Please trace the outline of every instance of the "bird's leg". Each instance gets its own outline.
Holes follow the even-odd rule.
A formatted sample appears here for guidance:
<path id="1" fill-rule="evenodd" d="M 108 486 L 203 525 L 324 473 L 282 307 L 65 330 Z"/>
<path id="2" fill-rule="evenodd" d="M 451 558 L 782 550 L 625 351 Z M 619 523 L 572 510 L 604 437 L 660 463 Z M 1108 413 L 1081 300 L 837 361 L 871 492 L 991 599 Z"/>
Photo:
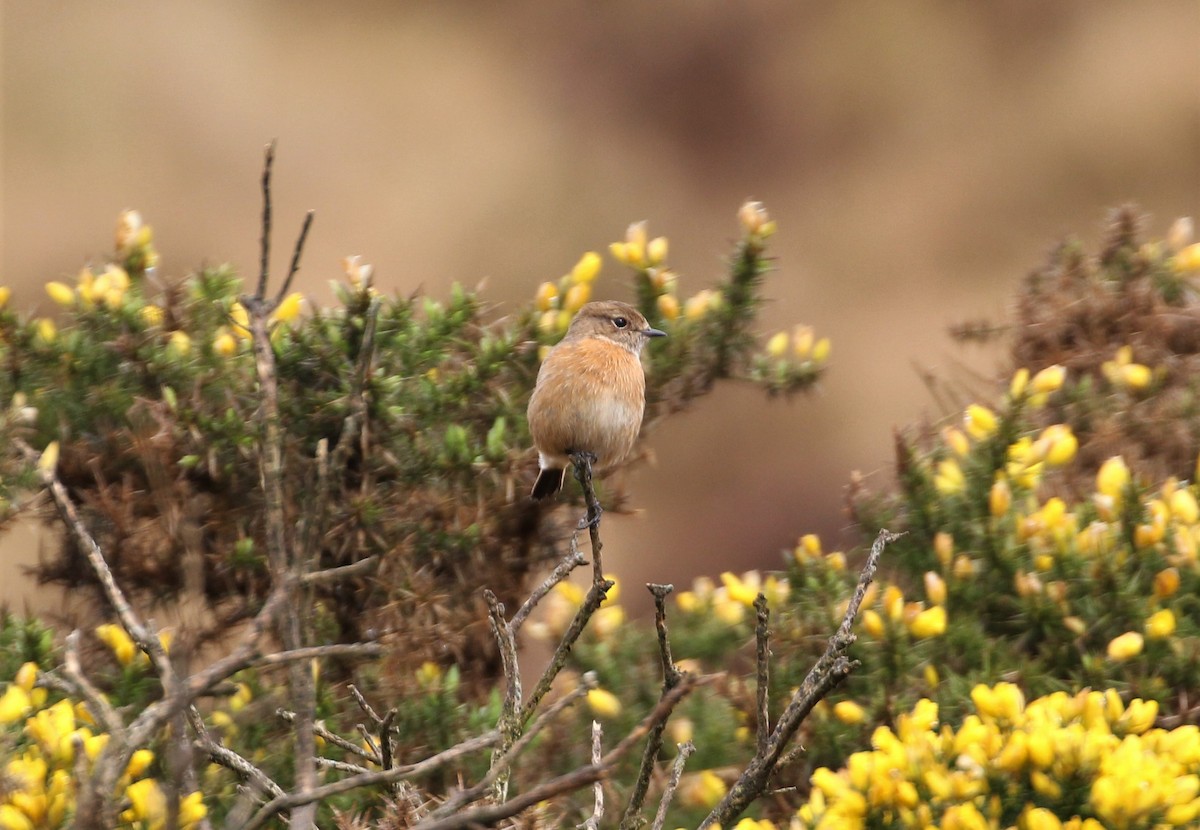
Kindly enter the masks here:
<path id="1" fill-rule="evenodd" d="M 590 452 L 583 451 L 569 453 L 573 464 L 575 477 L 582 489 L 587 507 L 587 514 L 580 522 L 578 526 L 580 530 L 596 526 L 599 522 L 603 511 L 596 496 L 593 482 L 592 465 L 596 460 L 596 455 Z"/>

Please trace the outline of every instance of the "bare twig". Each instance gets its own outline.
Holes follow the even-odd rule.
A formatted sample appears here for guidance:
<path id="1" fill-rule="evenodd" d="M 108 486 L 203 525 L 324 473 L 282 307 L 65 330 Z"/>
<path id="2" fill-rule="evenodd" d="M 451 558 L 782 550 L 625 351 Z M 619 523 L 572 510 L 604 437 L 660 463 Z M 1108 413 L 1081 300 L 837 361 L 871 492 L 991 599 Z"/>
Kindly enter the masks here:
<path id="1" fill-rule="evenodd" d="M 372 733 L 368 730 L 364 724 L 359 723 L 355 725 L 357 730 L 370 750 L 374 755 L 373 760 L 377 763 L 381 765 L 382 757 L 381 751 Z"/>
<path id="2" fill-rule="evenodd" d="M 273 799 L 265 804 L 242 826 L 240 830 L 256 830 L 278 813 L 291 810 L 295 816 L 295 808 L 320 801 L 324 799 L 362 787 L 385 785 L 426 774 L 474 752 L 494 746 L 500 737 L 498 731 L 490 730 L 422 761 L 386 770 L 366 772 L 303 792 L 288 793 Z"/>
<path id="3" fill-rule="evenodd" d="M 520 735 L 522 724 L 520 717 L 522 691 L 514 636 L 504 616 L 505 609 L 491 590 L 485 590 L 484 595 L 489 608 L 489 622 L 500 652 L 503 673 L 505 680 L 505 692 L 498 724 L 503 740 L 493 755 L 493 767 L 499 758 L 503 757 Z M 506 799 L 509 775 L 506 768 L 495 779 L 495 796 L 498 801 Z"/>
<path id="4" fill-rule="evenodd" d="M 673 765 L 670 777 L 661 799 L 651 830 L 663 830 L 669 806 L 678 787 L 687 760 L 694 751 L 695 747 L 691 740 L 677 745 L 678 753 Z"/>
<path id="5" fill-rule="evenodd" d="M 306 214 L 293 254 L 288 273 L 276 296 L 275 303 L 278 307 L 290 289 L 293 279 L 299 269 L 301 256 L 306 239 L 314 218 L 314 211 L 309 210 Z"/>
<path id="6" fill-rule="evenodd" d="M 346 565 L 308 573 L 303 576 L 302 580 L 305 585 L 323 585 L 346 579 L 369 574 L 377 569 L 379 562 L 378 558 L 374 556 L 369 556 L 356 562 Z"/>
<path id="7" fill-rule="evenodd" d="M 372 772 L 369 769 L 358 765 L 346 762 L 319 756 L 314 760 L 319 768 L 330 769 L 351 774 L 362 774 Z"/>
<path id="8" fill-rule="evenodd" d="M 596 687 L 596 679 L 594 673 L 586 672 L 578 686 L 546 708 L 501 758 L 494 759 L 487 775 L 475 785 L 456 793 L 430 814 L 429 819 L 437 819 L 449 817 L 462 807 L 480 798 L 491 790 L 494 783 L 531 742 L 536 735 L 565 709 L 573 704 L 590 690 Z"/>
<path id="9" fill-rule="evenodd" d="M 367 701 L 358 688 L 353 684 L 349 684 L 348 688 L 352 696 L 361 709 L 377 724 L 382 724 L 383 720 Z"/>
<path id="10" fill-rule="evenodd" d="M 125 726 L 117 712 L 100 692 L 83 673 L 78 654 L 80 635 L 80 631 L 76 628 L 66 637 L 63 671 L 77 693 L 83 698 L 92 714 L 96 717 L 110 736 L 110 740 L 126 741 Z"/>
<path id="11" fill-rule="evenodd" d="M 263 655 L 250 661 L 251 667 L 267 667 L 334 657 L 379 657 L 385 652 L 383 646 L 377 643 L 333 643 L 328 645 L 302 647 Z"/>
<path id="12" fill-rule="evenodd" d="M 700 825 L 700 830 L 718 825 L 727 826 L 765 791 L 770 777 L 777 766 L 785 748 L 813 707 L 857 667 L 858 663 L 847 658 L 845 653 L 855 640 L 852 628 L 867 589 L 873 578 L 885 546 L 902 535 L 882 529 L 876 538 L 840 626 L 830 639 L 826 649 L 794 694 L 769 736 L 764 749 L 758 751 L 725 796 Z"/>
<path id="13" fill-rule="evenodd" d="M 391 735 L 392 725 L 398 713 L 397 708 L 391 708 L 379 725 L 380 767 L 385 770 L 391 768 L 394 762 L 393 755 L 393 744 Z"/>
<path id="14" fill-rule="evenodd" d="M 196 748 L 207 755 L 211 761 L 229 769 L 251 783 L 258 789 L 272 797 L 285 794 L 282 788 L 260 769 L 238 753 L 223 746 L 211 736 L 198 710 L 193 705 L 186 708 L 187 717 L 197 736 L 194 743 Z"/>
<path id="15" fill-rule="evenodd" d="M 373 754 L 364 749 L 359 745 L 332 731 L 317 722 L 314 726 L 314 733 L 327 742 L 343 750 L 376 764 L 380 764 L 381 759 L 379 754 Z M 276 710 L 276 715 L 282 720 L 290 724 L 294 724 L 297 716 L 294 712 L 280 708 Z"/>
<path id="16" fill-rule="evenodd" d="M 770 634 L 768 626 L 769 612 L 765 595 L 759 592 L 754 602 L 756 614 L 756 684 L 757 711 L 756 752 L 760 755 L 765 754 L 770 731 L 769 716 L 769 659 L 770 653 L 769 642 Z"/>
<path id="17" fill-rule="evenodd" d="M 573 570 L 586 563 L 586 559 L 578 549 L 577 542 L 577 534 L 573 534 L 569 554 L 564 559 L 545 580 L 534 589 L 509 622 L 509 627 L 514 635 L 518 632 L 526 619 L 539 602 L 559 583 L 566 579 Z"/>
<path id="18" fill-rule="evenodd" d="M 620 830 L 634 830 L 643 823 L 641 813 L 655 765 L 662 747 L 662 738 L 666 725 L 665 720 L 649 732 L 638 775 L 628 802 L 623 812 L 619 826 Z M 666 619 L 665 598 L 674 590 L 672 585 L 651 583 L 646 586 L 655 599 L 655 618 L 663 675 L 662 695 L 667 694 L 677 686 L 682 676 L 672 658 Z"/>
<path id="19" fill-rule="evenodd" d="M 259 474 L 264 503 L 263 511 L 264 533 L 272 583 L 287 586 L 292 612 L 275 621 L 278 635 L 286 651 L 295 651 L 303 646 L 308 596 L 301 583 L 310 551 L 294 549 L 287 530 L 284 487 L 283 432 L 279 407 L 277 367 L 270 335 L 270 314 L 278 304 L 267 297 L 271 219 L 271 170 L 275 149 L 273 143 L 267 147 L 262 182 L 264 204 L 263 213 L 261 273 L 256 293 L 241 300 L 248 313 L 260 398 L 257 416 L 259 431 Z M 317 787 L 317 776 L 315 761 L 315 681 L 307 666 L 294 662 L 288 668 L 290 698 L 296 710 L 294 729 L 295 785 L 301 795 Z M 303 807 L 292 812 L 291 826 L 300 830 L 309 830 L 315 816 L 315 804 L 303 800 Z M 311 221 L 311 214 L 306 220 L 293 253 L 293 266 L 297 267 Z"/>
<path id="20" fill-rule="evenodd" d="M 610 580 L 603 580 L 599 583 L 594 583 L 576 613 L 539 681 L 527 699 L 521 714 L 521 722 L 528 722 L 541 700 L 549 690 L 554 680 L 565 664 L 568 655 L 592 616 L 604 600 L 608 591 L 615 583 Z"/>
<path id="21" fill-rule="evenodd" d="M 540 802 L 588 785 L 608 775 L 614 765 L 630 751 L 656 724 L 665 720 L 680 700 L 697 686 L 711 681 L 711 676 L 701 677 L 685 676 L 681 683 L 659 702 L 630 733 L 602 758 L 599 764 L 590 764 L 550 780 L 502 803 L 482 806 L 434 820 L 421 821 L 412 830 L 456 830 L 481 826 L 490 826 L 504 819 L 518 814 Z"/>
<path id="22" fill-rule="evenodd" d="M 604 810 L 604 796 L 602 780 L 598 779 L 594 782 L 594 806 L 592 816 L 583 824 L 584 830 L 599 830 L 600 824 Z M 592 725 L 592 750 L 591 761 L 593 766 L 599 766 L 602 756 L 602 727 L 599 721 L 593 720 Z"/>
<path id="23" fill-rule="evenodd" d="M 124 629 L 143 652 L 147 654 L 163 688 L 164 699 L 177 696 L 181 684 L 161 642 L 151 628 L 140 619 L 117 583 L 99 545 L 83 523 L 66 489 L 52 467 L 39 468 L 40 478 L 55 504 L 61 519 L 78 544 Z M 167 724 L 177 709 L 166 711 L 157 710 L 154 717 L 147 715 L 152 706 L 127 730 L 123 728 L 113 735 L 94 760 L 90 772 L 77 780 L 79 787 L 77 798 L 80 818 L 78 826 L 83 828 L 111 826 L 116 821 L 115 806 L 110 795 L 136 747 L 145 745 L 145 739 L 136 727 L 139 722 L 156 732 Z M 15 444 L 28 459 L 36 460 L 39 454 L 18 438 Z M 83 679 L 81 670 L 74 682 L 82 694 L 88 692 L 79 681 Z"/>
<path id="24" fill-rule="evenodd" d="M 587 527 L 589 531 L 593 569 L 593 585 L 597 585 L 604 581 L 604 577 L 601 554 L 602 544 L 599 534 L 599 524 L 603 512 L 594 487 L 592 464 L 595 458 L 591 453 L 581 452 L 571 454 L 575 476 L 581 487 L 587 508 L 586 515 L 579 528 Z"/>

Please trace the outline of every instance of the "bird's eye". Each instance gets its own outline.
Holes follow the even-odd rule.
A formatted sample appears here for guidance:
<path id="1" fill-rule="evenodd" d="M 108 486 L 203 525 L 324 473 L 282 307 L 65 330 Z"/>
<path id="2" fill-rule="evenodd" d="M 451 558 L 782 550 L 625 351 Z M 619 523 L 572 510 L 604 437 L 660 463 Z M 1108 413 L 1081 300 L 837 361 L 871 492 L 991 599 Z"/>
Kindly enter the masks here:
<path id="1" fill-rule="evenodd" d="M 613 322 L 616 327 L 620 329 L 625 329 L 628 325 L 628 320 L 624 317 L 613 317 Z"/>

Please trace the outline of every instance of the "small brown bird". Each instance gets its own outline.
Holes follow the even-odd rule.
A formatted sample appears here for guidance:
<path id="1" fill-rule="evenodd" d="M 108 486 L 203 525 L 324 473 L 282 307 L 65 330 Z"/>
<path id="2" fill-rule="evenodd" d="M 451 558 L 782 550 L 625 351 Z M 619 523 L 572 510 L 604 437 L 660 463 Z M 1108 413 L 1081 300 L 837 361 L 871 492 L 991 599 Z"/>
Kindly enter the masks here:
<path id="1" fill-rule="evenodd" d="M 645 374 L 639 356 L 649 337 L 665 336 L 665 332 L 650 327 L 644 316 L 634 306 L 614 300 L 583 304 L 572 321 L 563 339 L 549 351 L 541 366 L 527 412 L 530 430 L 539 456 L 540 471 L 531 494 L 538 501 L 560 490 L 572 454 L 585 453 L 594 456 L 593 467 L 600 472 L 621 462 L 631 450 L 640 430 L 645 404 Z"/>

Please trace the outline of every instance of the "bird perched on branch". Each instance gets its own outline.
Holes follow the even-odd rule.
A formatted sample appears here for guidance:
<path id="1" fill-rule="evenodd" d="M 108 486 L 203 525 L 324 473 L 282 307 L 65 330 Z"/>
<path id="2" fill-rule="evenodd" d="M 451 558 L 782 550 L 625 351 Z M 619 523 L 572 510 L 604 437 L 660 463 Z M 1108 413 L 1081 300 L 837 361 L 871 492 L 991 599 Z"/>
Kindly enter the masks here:
<path id="1" fill-rule="evenodd" d="M 602 471 L 618 464 L 630 453 L 639 433 L 645 405 L 645 374 L 639 356 L 649 338 L 665 336 L 665 332 L 650 327 L 645 317 L 631 305 L 611 300 L 584 304 L 573 319 L 563 339 L 551 349 L 542 363 L 527 411 L 530 430 L 539 456 L 540 471 L 531 494 L 536 501 L 549 497 L 560 489 L 572 455 L 590 455 L 595 470 Z"/>

